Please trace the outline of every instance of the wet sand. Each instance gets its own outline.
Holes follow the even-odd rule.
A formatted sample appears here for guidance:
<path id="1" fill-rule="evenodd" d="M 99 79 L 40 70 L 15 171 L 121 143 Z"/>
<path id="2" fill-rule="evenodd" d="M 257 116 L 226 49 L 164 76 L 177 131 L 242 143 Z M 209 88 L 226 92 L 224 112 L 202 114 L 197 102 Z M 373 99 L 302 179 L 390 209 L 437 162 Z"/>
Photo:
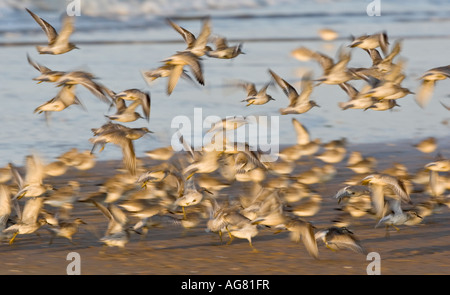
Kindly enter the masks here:
<path id="1" fill-rule="evenodd" d="M 319 242 L 319 261 L 310 257 L 302 243 L 296 244 L 290 240 L 288 232 L 275 234 L 272 228 L 262 228 L 252 242 L 260 253 L 253 253 L 246 240 L 236 239 L 227 246 L 228 236 L 221 242 L 216 234 L 205 232 L 206 219 L 193 229 L 185 229 L 180 226 L 166 226 L 150 229 L 145 239 L 133 232 L 124 252 L 117 248 L 105 249 L 99 241 L 107 227 L 107 220 L 92 203 L 76 202 L 72 216 L 82 218 L 88 225 L 82 225 L 73 240 L 76 245 L 70 244 L 66 239 L 58 238 L 49 246 L 50 235 L 43 227 L 38 231 L 40 235 L 19 235 L 13 245 L 0 244 L 0 275 L 65 275 L 68 262 L 66 258 L 69 252 L 79 252 L 81 259 L 81 275 L 132 275 L 136 274 L 159 275 L 324 275 L 332 274 L 347 275 L 364 275 L 369 262 L 364 255 L 345 250 L 333 252 Z M 391 231 L 390 238 L 386 238 L 384 227 L 374 228 L 375 220 L 364 216 L 349 226 L 369 252 L 374 251 L 379 253 L 381 258 L 381 275 L 450 274 L 450 247 L 448 242 L 450 210 L 445 206 L 440 212 L 425 218 L 421 224 L 414 226 L 401 226 L 399 231 Z M 391 167 L 394 162 L 405 164 L 412 174 L 434 159 L 435 154 L 427 155 L 415 150 L 409 141 L 391 144 L 350 145 L 348 151 L 357 150 L 368 156 L 374 156 L 378 159 L 377 171 Z M 325 183 L 311 185 L 323 198 L 320 211 L 316 215 L 304 218 L 316 226 L 317 230 L 330 226 L 339 212 L 334 209 L 339 207 L 333 195 L 344 186 L 343 181 L 355 175 L 352 171 L 345 167 L 346 159 L 335 166 L 338 172 L 333 179 Z M 81 197 L 97 190 L 99 184 L 121 167 L 121 161 L 101 161 L 91 170 L 84 172 L 71 169 L 64 175 L 47 179 L 57 188 L 71 179 L 75 179 L 81 183 Z M 448 158 L 450 142 L 444 139 L 439 139 L 439 152 Z M 242 183 L 237 183 L 221 193 L 238 195 Z M 411 193 L 412 202 L 417 203 L 429 197 L 423 193 Z M 311 163 L 301 158 L 295 171 L 307 169 Z M 147 159 L 143 159 L 146 166 L 152 164 Z"/>

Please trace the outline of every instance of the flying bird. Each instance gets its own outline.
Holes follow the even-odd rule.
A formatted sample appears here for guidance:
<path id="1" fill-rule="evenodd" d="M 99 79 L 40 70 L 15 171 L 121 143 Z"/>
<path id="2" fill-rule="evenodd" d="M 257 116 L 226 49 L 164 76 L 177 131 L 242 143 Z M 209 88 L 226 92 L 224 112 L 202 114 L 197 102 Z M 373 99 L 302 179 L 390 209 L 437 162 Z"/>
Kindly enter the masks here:
<path id="1" fill-rule="evenodd" d="M 62 27 L 58 35 L 54 27 L 44 20 L 28 9 L 25 9 L 41 27 L 47 35 L 48 41 L 48 46 L 35 46 L 40 54 L 51 54 L 56 55 L 65 53 L 78 48 L 74 43 L 69 42 L 69 38 L 74 30 L 74 17 L 69 16 L 65 16 L 62 23 Z"/>

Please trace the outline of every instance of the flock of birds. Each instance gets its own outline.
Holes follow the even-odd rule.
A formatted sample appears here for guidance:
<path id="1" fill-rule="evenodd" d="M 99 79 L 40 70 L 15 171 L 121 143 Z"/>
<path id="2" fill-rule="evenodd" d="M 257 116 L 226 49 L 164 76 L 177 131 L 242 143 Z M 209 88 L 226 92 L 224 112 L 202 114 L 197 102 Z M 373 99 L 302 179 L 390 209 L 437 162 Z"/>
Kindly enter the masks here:
<path id="1" fill-rule="evenodd" d="M 279 151 L 279 160 L 275 162 L 264 161 L 263 154 L 244 143 L 230 142 L 224 134 L 248 123 L 245 118 L 225 119 L 216 123 L 210 130 L 214 140 L 200 149 L 194 148 L 178 133 L 178 139 L 184 150 L 176 153 L 171 146 L 155 149 L 144 153 L 157 164 L 146 166 L 135 155 L 133 141 L 151 132 L 148 128 L 129 128 L 122 124 L 140 119 L 150 120 L 151 101 L 149 92 L 132 88 L 116 93 L 98 82 L 93 74 L 83 71 L 64 72 L 52 70 L 34 61 L 28 55 L 28 62 L 41 74 L 33 80 L 53 83 L 61 89 L 54 98 L 37 107 L 35 112 L 45 114 L 47 118 L 51 112 L 62 111 L 74 104 L 83 105 L 74 92 L 78 84 L 85 87 L 103 102 L 116 107 L 116 113 L 106 116 L 108 121 L 101 127 L 92 129 L 92 150 L 80 152 L 74 148 L 59 156 L 56 161 L 46 164 L 37 154 L 27 155 L 25 173 L 12 163 L 0 169 L 0 240 L 12 244 L 18 235 L 32 234 L 45 227 L 51 234 L 50 244 L 57 237 L 63 237 L 71 242 L 83 220 L 72 216 L 73 205 L 80 202 L 97 208 L 108 220 L 107 231 L 99 240 L 107 246 L 125 248 L 133 232 L 145 236 L 153 226 L 177 224 L 187 228 L 197 227 L 205 221 L 207 232 L 217 233 L 222 241 L 223 234 L 228 235 L 230 244 L 234 238 L 247 239 L 254 252 L 253 239 L 261 230 L 289 231 L 293 242 L 303 242 L 306 250 L 314 258 L 319 259 L 318 241 L 333 250 L 347 249 L 360 253 L 367 252 L 360 240 L 349 228 L 356 219 L 366 217 L 374 219 L 375 228 L 384 224 L 388 236 L 390 227 L 416 225 L 428 216 L 450 205 L 446 190 L 450 189 L 450 178 L 442 174 L 450 170 L 450 160 L 441 157 L 424 165 L 419 172 L 412 175 L 402 163 L 380 173 L 376 170 L 377 158 L 364 156 L 358 151 L 348 153 L 346 139 L 322 143 L 320 139 L 313 139 L 304 125 L 293 117 L 292 122 L 297 138 L 297 143 Z M 387 34 L 383 32 L 354 38 L 348 47 L 340 47 L 337 61 L 319 52 L 303 47 L 293 50 L 291 55 L 300 60 L 315 60 L 323 67 L 323 76 L 314 80 L 311 73 L 304 74 L 300 92 L 273 71 L 269 70 L 271 77 L 289 99 L 289 105 L 279 110 L 282 115 L 304 113 L 318 105 L 309 98 L 314 88 L 323 83 L 338 85 L 349 95 L 349 101 L 339 104 L 342 109 L 387 110 L 397 105 L 396 100 L 413 93 L 400 85 L 405 77 L 403 71 L 404 61 L 394 62 L 401 49 L 401 42 L 397 41 L 390 52 Z M 232 60 L 242 53 L 242 44 L 229 46 L 225 37 L 211 37 L 211 20 L 205 17 L 200 32 L 197 36 L 168 19 L 168 23 L 183 37 L 188 47 L 163 60 L 159 68 L 141 72 L 149 83 L 155 79 L 168 78 L 167 95 L 173 92 L 180 77 L 193 81 L 186 68 L 190 70 L 199 84 L 204 85 L 202 60 L 206 57 Z M 98 191 L 83 195 L 81 191 L 83 184 L 75 180 L 69 180 L 66 186 L 54 187 L 50 182 L 53 177 L 64 175 L 70 167 L 85 171 L 93 168 L 96 163 L 94 152 L 96 147 L 104 148 L 108 142 L 122 147 L 124 168 L 103 182 Z M 341 213 L 332 220 L 333 226 L 318 230 L 307 218 L 313 218 L 320 209 L 322 197 L 312 189 L 313 185 L 331 180 L 337 173 L 336 165 L 347 158 L 346 167 L 354 172 L 354 177 L 345 181 L 334 197 Z M 28 12 L 47 34 L 48 46 L 36 46 L 40 54 L 63 54 L 77 48 L 69 39 L 74 29 L 74 18 L 66 16 L 59 33 L 46 21 L 27 9 Z M 415 100 L 423 107 L 429 102 L 436 81 L 449 77 L 450 65 L 427 70 L 421 78 L 422 82 Z M 268 103 L 274 98 L 266 92 L 272 82 L 265 85 L 258 91 L 254 83 L 240 82 L 235 85 L 246 90 L 248 96 L 243 100 L 248 106 Z M 352 48 L 357 47 L 366 51 L 373 62 L 370 68 L 348 68 Z M 414 146 L 422 152 L 429 154 L 437 150 L 437 139 L 429 138 Z M 295 174 L 300 158 L 308 158 L 311 169 Z M 429 197 L 426 202 L 415 203 L 411 197 L 415 192 Z M 359 92 L 349 81 L 363 79 L 366 84 Z M 313 165 L 313 159 L 322 162 L 322 166 Z M 245 184 L 245 188 L 235 189 L 241 183 Z M 208 45 L 212 40 L 216 49 Z M 137 112 L 140 106 L 142 114 Z"/>

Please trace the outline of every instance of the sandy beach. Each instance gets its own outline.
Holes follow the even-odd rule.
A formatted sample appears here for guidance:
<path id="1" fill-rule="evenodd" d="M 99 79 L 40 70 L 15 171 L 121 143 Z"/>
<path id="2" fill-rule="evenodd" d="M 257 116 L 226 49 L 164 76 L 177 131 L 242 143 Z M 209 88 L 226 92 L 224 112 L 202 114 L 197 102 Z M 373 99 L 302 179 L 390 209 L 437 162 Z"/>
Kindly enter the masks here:
<path id="1" fill-rule="evenodd" d="M 40 235 L 19 235 L 13 245 L 2 244 L 0 254 L 1 265 L 0 274 L 32 274 L 57 275 L 66 274 L 68 252 L 78 252 L 81 258 L 81 273 L 87 275 L 119 275 L 123 274 L 172 275 L 325 275 L 333 274 L 346 275 L 364 275 L 369 262 L 364 255 L 345 250 L 333 252 L 319 242 L 319 259 L 315 260 L 308 254 L 302 243 L 296 244 L 290 240 L 288 232 L 274 234 L 274 229 L 262 228 L 252 242 L 260 253 L 253 253 L 246 240 L 235 239 L 230 245 L 226 245 L 227 237 L 221 243 L 217 235 L 206 231 L 206 218 L 193 228 L 188 229 L 173 225 L 150 228 L 145 239 L 133 232 L 124 252 L 117 248 L 104 249 L 99 239 L 106 229 L 107 221 L 98 209 L 88 202 L 76 202 L 71 216 L 82 218 L 87 224 L 81 226 L 73 240 L 76 245 L 70 244 L 66 239 L 58 238 L 49 246 L 50 235 L 44 227 L 39 230 Z M 448 243 L 450 209 L 443 207 L 439 212 L 426 217 L 418 226 L 401 226 L 399 231 L 391 230 L 389 238 L 385 237 L 384 227 L 374 228 L 376 221 L 368 216 L 358 219 L 348 227 L 360 240 L 368 252 L 378 252 L 381 258 L 381 275 L 450 274 L 450 250 Z M 379 160 L 377 170 L 387 169 L 395 163 L 404 164 L 412 174 L 434 159 L 434 155 L 424 154 L 414 149 L 408 141 L 388 144 L 350 145 L 348 152 L 360 151 Z M 311 185 L 312 189 L 323 197 L 319 213 L 305 218 L 319 230 L 331 226 L 338 213 L 335 209 L 339 207 L 333 195 L 344 186 L 344 181 L 356 175 L 342 162 L 336 165 L 337 175 L 328 182 Z M 93 169 L 86 171 L 69 170 L 67 174 L 52 178 L 51 182 L 57 187 L 74 178 L 81 183 L 81 199 L 98 189 L 98 185 L 122 165 L 121 161 L 105 161 L 98 163 Z M 243 183 L 236 182 L 221 192 L 219 198 L 238 194 L 243 191 Z M 430 197 L 425 193 L 412 193 L 411 198 L 416 205 Z M 441 139 L 439 149 L 444 157 L 447 153 L 450 142 Z M 310 167 L 301 158 L 295 171 L 301 171 Z M 151 161 L 143 159 L 146 167 L 151 167 Z"/>

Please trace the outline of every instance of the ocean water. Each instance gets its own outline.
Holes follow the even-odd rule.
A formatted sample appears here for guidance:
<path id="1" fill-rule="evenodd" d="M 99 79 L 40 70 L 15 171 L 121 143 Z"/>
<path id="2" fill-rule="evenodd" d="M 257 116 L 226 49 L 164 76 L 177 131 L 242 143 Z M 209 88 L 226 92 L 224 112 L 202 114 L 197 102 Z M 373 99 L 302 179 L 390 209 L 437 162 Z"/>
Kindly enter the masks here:
<path id="1" fill-rule="evenodd" d="M 176 131 L 173 125 L 177 118 L 188 118 L 192 123 L 190 142 L 198 142 L 206 131 L 212 117 L 243 116 L 264 116 L 279 121 L 279 127 L 269 138 L 282 145 L 295 143 L 295 134 L 290 119 L 296 118 L 307 127 L 313 138 L 318 137 L 325 141 L 346 137 L 351 143 L 373 143 L 406 140 L 413 143 L 431 135 L 448 141 L 450 112 L 442 107 L 440 101 L 450 104 L 450 81 L 438 82 L 431 103 L 422 110 L 410 95 L 398 100 L 400 107 L 384 112 L 353 110 L 342 111 L 337 103 L 348 99 L 338 85 L 322 85 L 314 89 L 312 97 L 320 106 L 305 114 L 280 116 L 278 110 L 288 104 L 288 100 L 277 87 L 270 87 L 269 92 L 276 100 L 262 106 L 246 106 L 240 101 L 245 98 L 245 91 L 229 86 L 231 80 L 240 79 L 255 82 L 258 87 L 270 81 L 269 68 L 298 88 L 302 74 L 311 69 L 315 78 L 321 76 L 321 70 L 315 62 L 300 62 L 289 55 L 292 50 L 301 46 L 320 51 L 334 57 L 340 46 L 349 45 L 350 36 L 387 31 L 391 44 L 398 39 L 404 40 L 400 57 L 406 60 L 404 87 L 417 91 L 420 75 L 430 68 L 449 64 L 446 50 L 450 45 L 450 8 L 445 1 L 378 1 L 266 0 L 224 1 L 202 0 L 193 1 L 173 0 L 145 1 L 100 0 L 96 1 L 0 0 L 0 166 L 11 162 L 22 164 L 26 155 L 36 151 L 49 161 L 73 147 L 83 150 L 91 148 L 91 128 L 98 128 L 107 121 L 104 115 L 115 112 L 85 89 L 78 87 L 77 94 L 87 110 L 73 105 L 62 112 L 53 114 L 48 125 L 43 116 L 32 112 L 36 107 L 55 96 L 58 90 L 54 85 L 32 81 L 39 73 L 27 63 L 26 55 L 51 69 L 64 71 L 82 69 L 90 71 L 98 77 L 98 81 L 117 92 L 131 88 L 137 88 L 151 92 L 152 106 L 150 123 L 143 120 L 125 124 L 130 127 L 147 127 L 155 133 L 135 141 L 136 155 L 142 157 L 144 151 L 170 144 Z M 182 38 L 165 22 L 168 16 L 196 35 L 200 29 L 202 16 L 211 16 L 214 35 L 226 36 L 231 44 L 242 43 L 244 54 L 232 60 L 202 59 L 206 86 L 200 86 L 181 80 L 170 97 L 165 92 L 167 80 L 161 79 L 149 85 L 142 78 L 141 71 L 158 67 L 162 59 L 185 47 Z M 34 46 L 46 42 L 45 34 L 24 9 L 29 8 L 59 29 L 61 17 L 69 4 L 78 5 L 80 14 L 75 21 L 76 30 L 70 39 L 81 48 L 59 56 L 39 55 Z M 369 67 L 371 62 L 364 50 L 354 48 L 349 67 Z M 98 156 L 98 160 L 119 159 L 122 151 L 116 146 L 108 145 Z M 318 29 L 330 27 L 339 33 L 339 38 L 332 42 L 319 39 Z M 375 3 L 381 16 L 368 16 L 367 6 Z M 201 123 L 200 132 L 194 133 L 194 120 Z"/>

